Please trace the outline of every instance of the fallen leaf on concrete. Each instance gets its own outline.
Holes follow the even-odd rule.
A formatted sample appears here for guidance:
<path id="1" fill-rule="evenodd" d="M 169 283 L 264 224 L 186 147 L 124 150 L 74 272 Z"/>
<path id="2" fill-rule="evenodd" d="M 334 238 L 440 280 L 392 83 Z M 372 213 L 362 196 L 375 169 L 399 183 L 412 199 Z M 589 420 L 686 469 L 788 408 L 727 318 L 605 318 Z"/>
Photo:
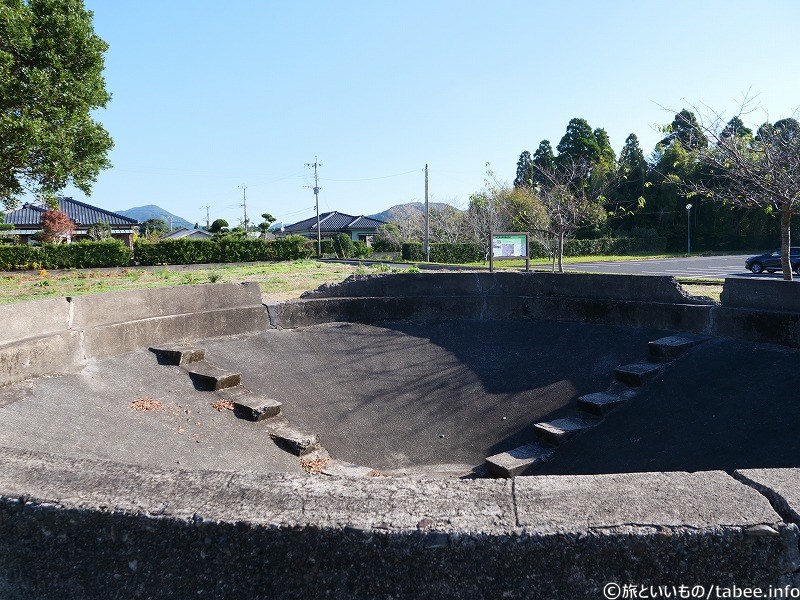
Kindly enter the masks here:
<path id="1" fill-rule="evenodd" d="M 332 459 L 329 457 L 325 458 L 300 459 L 300 467 L 310 474 L 320 474 L 330 462 Z"/>
<path id="2" fill-rule="evenodd" d="M 148 397 L 141 397 L 128 404 L 128 407 L 133 410 L 141 412 L 154 411 L 160 410 L 162 407 L 162 403 L 155 399 Z"/>
<path id="3" fill-rule="evenodd" d="M 220 412 L 224 410 L 233 410 L 234 408 L 233 402 L 230 400 L 220 399 L 210 404 L 210 406 L 216 410 Z"/>

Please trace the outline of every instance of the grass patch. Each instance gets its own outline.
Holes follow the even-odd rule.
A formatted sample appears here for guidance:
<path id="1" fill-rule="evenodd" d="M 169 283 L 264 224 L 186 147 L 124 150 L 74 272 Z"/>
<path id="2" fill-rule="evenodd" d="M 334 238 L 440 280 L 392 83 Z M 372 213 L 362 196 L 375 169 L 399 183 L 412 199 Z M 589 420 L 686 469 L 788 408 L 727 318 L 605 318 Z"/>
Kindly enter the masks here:
<path id="1" fill-rule="evenodd" d="M 183 285 L 251 281 L 259 282 L 266 300 L 282 300 L 298 297 L 303 292 L 315 288 L 324 283 L 337 283 L 356 272 L 356 266 L 310 260 L 288 262 L 264 263 L 245 265 L 233 264 L 194 268 L 182 266 L 150 268 L 131 268 L 78 271 L 74 270 L 50 271 L 43 274 L 38 271 L 10 272 L 0 276 L 0 304 L 20 301 L 134 289 Z"/>

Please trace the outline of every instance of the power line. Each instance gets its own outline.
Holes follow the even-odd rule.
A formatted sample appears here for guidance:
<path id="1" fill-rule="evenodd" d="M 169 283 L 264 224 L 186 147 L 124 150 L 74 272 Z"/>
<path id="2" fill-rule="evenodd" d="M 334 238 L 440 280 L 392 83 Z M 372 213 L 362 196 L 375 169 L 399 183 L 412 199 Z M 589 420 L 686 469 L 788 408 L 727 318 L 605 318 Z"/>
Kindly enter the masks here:
<path id="1" fill-rule="evenodd" d="M 325 181 L 340 182 L 353 182 L 370 181 L 383 179 L 401 176 L 406 175 L 413 173 L 418 173 L 424 169 L 417 169 L 401 173 L 377 177 L 358 179 L 340 179 L 320 178 Z"/>

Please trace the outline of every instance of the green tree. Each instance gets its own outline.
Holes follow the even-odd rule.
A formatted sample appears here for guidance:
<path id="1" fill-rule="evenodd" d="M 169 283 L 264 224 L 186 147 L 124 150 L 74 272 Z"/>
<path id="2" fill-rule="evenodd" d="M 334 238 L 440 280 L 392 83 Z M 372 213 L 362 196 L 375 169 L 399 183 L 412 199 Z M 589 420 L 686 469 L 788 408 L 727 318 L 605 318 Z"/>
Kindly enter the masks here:
<path id="1" fill-rule="evenodd" d="M 140 235 L 145 236 L 156 235 L 160 236 L 168 232 L 169 232 L 169 226 L 164 219 L 151 218 L 143 222 L 140 226 Z"/>
<path id="2" fill-rule="evenodd" d="M 347 233 L 339 233 L 333 240 L 334 249 L 337 255 L 341 258 L 350 258 L 354 253 L 355 247 L 352 239 Z"/>
<path id="3" fill-rule="evenodd" d="M 99 241 L 112 238 L 112 227 L 107 223 L 101 222 L 97 222 L 88 227 L 87 232 L 87 236 L 94 241 Z"/>
<path id="4" fill-rule="evenodd" d="M 517 165 L 516 176 L 513 184 L 515 188 L 520 188 L 531 187 L 534 185 L 533 176 L 533 171 L 532 158 L 529 151 L 525 150 L 520 155 Z"/>
<path id="5" fill-rule="evenodd" d="M 601 155 L 601 149 L 597 141 L 595 134 L 585 119 L 579 118 L 573 118 L 568 123 L 565 134 L 557 146 L 558 155 L 555 160 L 558 166 L 564 166 L 570 170 L 575 165 L 588 165 L 599 162 Z"/>
<path id="6" fill-rule="evenodd" d="M 105 106 L 110 98 L 102 74 L 107 44 L 93 32 L 92 13 L 84 8 L 82 0 L 3 0 L 0 4 L 0 149 L 0 199 L 7 208 L 14 208 L 25 189 L 31 190 L 41 198 L 50 198 L 70 183 L 88 194 L 100 171 L 111 166 L 106 156 L 113 143 L 107 131 L 92 119 L 92 111 Z"/>
<path id="7" fill-rule="evenodd" d="M 632 223 L 631 215 L 632 211 L 645 205 L 645 184 L 648 172 L 648 165 L 636 135 L 631 133 L 626 139 L 617 162 L 617 176 L 609 193 L 609 199 L 619 214 L 619 218 L 629 229 Z"/>
<path id="8" fill-rule="evenodd" d="M 537 149 L 534 153 L 532 160 L 533 179 L 536 186 L 540 186 L 546 184 L 546 178 L 543 178 L 541 174 L 544 172 L 551 172 L 555 167 L 555 156 L 551 144 L 547 139 L 541 141 Z"/>
<path id="9" fill-rule="evenodd" d="M 276 221 L 275 217 L 268 213 L 262 213 L 261 217 L 262 217 L 263 221 L 258 225 L 258 231 L 261 231 L 262 236 L 267 233 L 271 225 Z"/>
<path id="10" fill-rule="evenodd" d="M 223 233 L 228 230 L 229 224 L 226 220 L 222 219 L 215 219 L 211 224 L 209 228 L 209 232 L 213 234 Z"/>
<path id="11" fill-rule="evenodd" d="M 694 113 L 685 109 L 683 109 L 676 114 L 671 124 L 666 127 L 667 134 L 665 138 L 661 140 L 660 144 L 665 147 L 676 141 L 680 142 L 684 149 L 691 152 L 706 148 L 708 145 L 708 140 L 696 118 Z"/>

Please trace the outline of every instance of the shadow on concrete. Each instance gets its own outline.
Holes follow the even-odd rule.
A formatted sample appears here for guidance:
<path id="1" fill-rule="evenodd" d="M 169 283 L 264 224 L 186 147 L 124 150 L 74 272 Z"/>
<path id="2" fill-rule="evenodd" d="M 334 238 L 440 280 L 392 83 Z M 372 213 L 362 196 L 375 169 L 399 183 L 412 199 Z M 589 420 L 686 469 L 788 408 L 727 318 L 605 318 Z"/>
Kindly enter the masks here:
<path id="1" fill-rule="evenodd" d="M 589 474 L 622 472 L 731 470 L 745 468 L 800 467 L 800 371 L 798 367 L 800 351 L 777 346 L 744 342 L 728 339 L 717 339 L 700 346 L 674 363 L 666 373 L 639 396 L 609 416 L 601 426 L 588 432 L 558 451 L 551 462 L 538 469 L 535 474 Z"/>
<path id="2" fill-rule="evenodd" d="M 532 424 L 571 413 L 579 395 L 606 389 L 611 382 L 614 367 L 646 357 L 647 343 L 664 332 L 579 323 L 441 321 L 428 323 L 393 323 L 382 327 L 339 323 L 294 330 L 271 331 L 231 341 L 206 342 L 208 358 L 219 366 L 243 372 L 243 385 L 282 402 L 284 415 L 298 428 L 320 433 L 324 447 L 340 459 L 383 469 L 440 464 L 481 464 L 486 456 L 533 441 Z"/>

